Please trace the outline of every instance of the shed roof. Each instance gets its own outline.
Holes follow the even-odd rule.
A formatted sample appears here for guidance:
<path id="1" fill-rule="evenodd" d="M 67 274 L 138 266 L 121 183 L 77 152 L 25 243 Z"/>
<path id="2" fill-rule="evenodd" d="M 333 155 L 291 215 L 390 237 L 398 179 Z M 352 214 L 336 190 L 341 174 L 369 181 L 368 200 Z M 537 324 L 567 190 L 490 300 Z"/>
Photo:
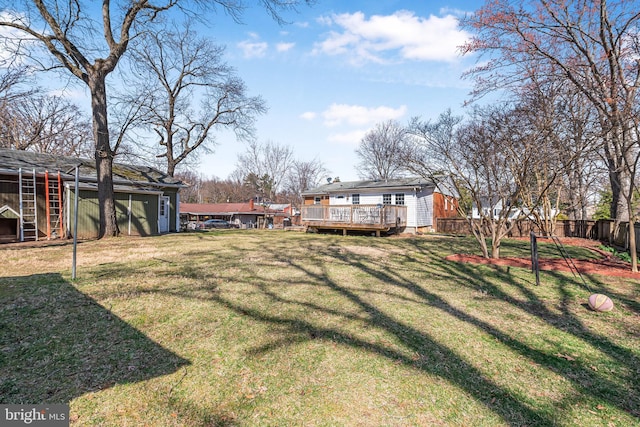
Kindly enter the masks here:
<path id="1" fill-rule="evenodd" d="M 406 178 L 382 180 L 344 181 L 346 182 L 339 181 L 326 184 L 313 189 L 308 190 L 302 193 L 304 195 L 311 195 L 337 193 L 342 192 L 358 190 L 380 190 L 396 188 L 434 187 L 436 186 L 433 181 L 418 177 L 411 177 Z"/>
<path id="2" fill-rule="evenodd" d="M 63 178 L 70 179 L 74 176 L 76 166 L 79 166 L 79 180 L 85 182 L 97 182 L 97 176 L 95 160 L 70 157 L 26 151 L 0 148 L 0 173 L 17 173 L 21 169 L 41 175 L 48 171 L 52 173 L 60 171 Z M 151 167 L 113 163 L 113 183 L 128 184 L 134 183 L 164 187 L 182 187 L 186 186 L 181 181 Z"/>

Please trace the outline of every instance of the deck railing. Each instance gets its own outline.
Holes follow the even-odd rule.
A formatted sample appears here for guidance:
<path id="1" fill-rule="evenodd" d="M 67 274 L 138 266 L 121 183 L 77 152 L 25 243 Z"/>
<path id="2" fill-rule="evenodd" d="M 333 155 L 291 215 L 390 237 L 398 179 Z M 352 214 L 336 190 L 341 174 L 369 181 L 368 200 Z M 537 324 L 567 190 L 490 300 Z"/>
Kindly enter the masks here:
<path id="1" fill-rule="evenodd" d="M 302 207 L 302 222 L 309 226 L 328 227 L 332 226 L 339 227 L 387 229 L 388 228 L 406 227 L 407 211 L 406 206 L 396 205 L 306 205 Z"/>

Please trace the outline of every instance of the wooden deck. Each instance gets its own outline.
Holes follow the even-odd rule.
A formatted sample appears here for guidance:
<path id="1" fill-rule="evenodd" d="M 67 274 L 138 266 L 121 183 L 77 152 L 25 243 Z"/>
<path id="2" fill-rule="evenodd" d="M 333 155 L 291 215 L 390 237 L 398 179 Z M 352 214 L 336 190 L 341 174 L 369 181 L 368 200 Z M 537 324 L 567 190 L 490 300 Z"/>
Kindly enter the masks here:
<path id="1" fill-rule="evenodd" d="M 406 227 L 407 217 L 407 206 L 393 205 L 304 205 L 302 209 L 302 225 L 312 229 L 329 229 L 342 230 L 345 236 L 348 230 L 361 231 L 374 231 L 378 237 L 382 231 L 387 232 L 393 230 L 400 230 Z"/>

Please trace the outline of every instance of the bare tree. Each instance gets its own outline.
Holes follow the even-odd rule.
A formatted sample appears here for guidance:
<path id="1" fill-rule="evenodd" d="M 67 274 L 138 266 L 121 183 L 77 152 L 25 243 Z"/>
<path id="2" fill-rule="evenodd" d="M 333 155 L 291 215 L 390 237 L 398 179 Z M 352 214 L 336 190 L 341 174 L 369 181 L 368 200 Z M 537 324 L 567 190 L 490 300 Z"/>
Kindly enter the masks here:
<path id="1" fill-rule="evenodd" d="M 550 174 L 532 186 L 541 157 L 541 131 L 527 124 L 525 110 L 519 110 L 511 106 L 495 106 L 476 110 L 466 122 L 447 111 L 434 123 L 413 119 L 409 127 L 412 143 L 404 157 L 408 168 L 423 177 L 434 180 L 438 186 L 454 194 L 463 195 L 471 199 L 471 207 L 463 203 L 458 204 L 459 213 L 465 218 L 485 257 L 490 258 L 499 258 L 501 241 L 527 212 L 523 207 L 523 196 L 532 199 L 534 203 L 527 203 L 528 211 L 538 210 L 554 180 Z M 466 210 L 474 207 L 473 212 Z"/>
<path id="2" fill-rule="evenodd" d="M 382 180 L 398 178 L 406 172 L 404 166 L 401 156 L 405 146 L 407 137 L 405 128 L 392 120 L 388 120 L 377 125 L 363 137 L 356 152 L 360 160 L 357 169 L 362 179 L 378 179 Z"/>
<path id="3" fill-rule="evenodd" d="M 262 197 L 273 200 L 275 196 L 280 190 L 294 161 L 292 149 L 287 146 L 283 146 L 270 141 L 263 143 L 253 141 L 248 144 L 245 152 L 238 155 L 238 159 L 236 164 L 237 174 L 242 176 L 247 185 L 255 189 Z"/>
<path id="4" fill-rule="evenodd" d="M 85 157 L 91 152 L 92 138 L 89 118 L 84 115 L 76 105 L 69 102 L 59 96 L 51 96 L 44 94 L 39 91 L 34 90 L 29 93 L 16 97 L 4 107 L 0 120 L 0 146 L 22 150 L 29 150 L 54 154 Z"/>
<path id="5" fill-rule="evenodd" d="M 570 219 L 577 220 L 586 220 L 589 214 L 588 207 L 592 205 L 597 193 L 602 189 L 602 183 L 606 181 L 606 162 L 600 157 L 602 147 L 601 134 L 598 128 L 596 112 L 592 109 L 582 94 L 569 87 L 562 81 L 557 81 L 555 85 L 546 96 L 555 97 L 553 126 L 558 135 L 562 155 L 559 156 L 562 172 L 564 210 Z"/>
<path id="6" fill-rule="evenodd" d="M 176 9 L 183 14 L 203 12 L 220 7 L 236 19 L 240 17 L 244 4 L 237 0 L 213 0 L 209 1 L 181 0 L 134 0 L 120 1 L 102 0 L 100 9 L 91 3 L 54 0 L 0 0 L 0 10 L 5 11 L 0 18 L 0 27 L 9 28 L 12 32 L 4 32 L 2 36 L 11 54 L 27 58 L 42 69 L 62 68 L 85 84 L 90 89 L 100 212 L 100 237 L 113 236 L 118 234 L 113 188 L 112 164 L 115 153 L 110 143 L 107 109 L 107 76 L 113 72 L 133 40 L 153 27 L 167 11 Z M 310 0 L 262 0 L 261 3 L 274 18 L 281 20 L 279 13 L 284 10 L 293 9 L 300 3 L 310 3 Z"/>
<path id="7" fill-rule="evenodd" d="M 498 0 L 487 2 L 480 10 L 463 20 L 463 26 L 476 34 L 463 48 L 464 53 L 477 52 L 490 55 L 489 61 L 473 69 L 469 74 L 476 77 L 476 94 L 480 95 L 494 89 L 518 85 L 535 74 L 560 76 L 584 96 L 597 113 L 603 144 L 602 149 L 607 162 L 613 197 L 611 210 L 617 225 L 621 221 L 629 221 L 630 230 L 634 230 L 633 198 L 639 154 L 636 121 L 639 115 L 638 94 L 640 87 L 640 69 L 637 65 L 640 49 L 637 29 L 640 24 L 640 15 L 634 2 L 581 0 L 569 2 L 550 0 L 527 1 Z M 633 271 L 637 271 L 637 258 L 635 233 L 631 232 L 629 242 Z"/>
<path id="8" fill-rule="evenodd" d="M 297 160 L 293 162 L 287 176 L 286 186 L 285 190 L 295 206 L 301 206 L 304 200 L 302 193 L 307 190 L 318 186 L 323 178 L 327 177 L 329 172 L 321 161 L 316 159 L 309 161 Z"/>
<path id="9" fill-rule="evenodd" d="M 132 93 L 128 106 L 141 102 L 139 112 L 143 125 L 158 137 L 151 149 L 163 161 L 168 175 L 173 176 L 177 165 L 186 160 L 197 149 L 208 151 L 215 145 L 214 129 L 232 129 L 239 139 L 250 139 L 254 134 L 253 124 L 256 115 L 266 113 L 266 106 L 261 97 L 248 97 L 243 81 L 235 75 L 235 70 L 223 62 L 224 47 L 215 45 L 205 38 L 198 38 L 188 24 L 183 29 L 146 34 L 140 44 L 132 50 L 134 73 L 137 77 L 133 85 L 139 89 L 138 93 Z"/>

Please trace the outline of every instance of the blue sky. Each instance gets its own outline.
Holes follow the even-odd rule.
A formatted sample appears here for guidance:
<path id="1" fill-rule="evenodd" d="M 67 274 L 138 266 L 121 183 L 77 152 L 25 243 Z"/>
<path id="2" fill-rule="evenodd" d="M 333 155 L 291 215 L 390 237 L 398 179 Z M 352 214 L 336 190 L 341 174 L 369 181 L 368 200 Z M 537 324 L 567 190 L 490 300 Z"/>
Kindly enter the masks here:
<path id="1" fill-rule="evenodd" d="M 318 0 L 314 7 L 301 6 L 298 13 L 287 13 L 282 16 L 290 24 L 279 26 L 257 2 L 249 0 L 240 25 L 220 10 L 207 17 L 207 23 L 198 29 L 216 43 L 226 46 L 225 60 L 245 82 L 250 96 L 261 95 L 268 105 L 269 112 L 256 121 L 256 139 L 291 147 L 296 158 L 302 160 L 320 159 L 333 177 L 339 176 L 343 181 L 358 179 L 356 149 L 362 137 L 378 123 L 391 119 L 405 124 L 413 115 L 432 120 L 449 107 L 458 113 L 471 88 L 471 81 L 461 79 L 461 74 L 475 63 L 475 57 L 459 57 L 457 49 L 469 36 L 459 28 L 458 18 L 480 7 L 481 1 L 337 0 Z M 217 144 L 212 154 L 194 153 L 200 157 L 199 172 L 206 177 L 226 178 L 235 168 L 238 154 L 245 151 L 246 145 L 230 131 L 216 133 Z M 61 92 L 83 105 L 89 106 L 87 87 L 65 87 Z M 52 77 L 54 86 L 61 81 Z M 118 78 L 114 72 L 111 82 Z"/>
<path id="2" fill-rule="evenodd" d="M 262 95 L 270 110 L 256 122 L 258 140 L 291 146 L 297 159 L 308 160 L 316 158 L 323 162 L 333 177 L 338 176 L 344 181 L 359 179 L 355 167 L 358 161 L 355 151 L 363 135 L 381 121 L 393 119 L 405 124 L 413 115 L 433 120 L 447 108 L 459 111 L 470 90 L 470 81 L 461 79 L 460 74 L 474 64 L 476 58 L 459 56 L 456 48 L 468 37 L 458 26 L 458 17 L 479 7 L 482 2 L 446 1 L 318 1 L 314 7 L 301 7 L 299 13 L 283 15 L 291 23 L 280 27 L 265 11 L 257 6 L 247 10 L 243 17 L 244 24 L 237 24 L 221 13 L 213 17 L 208 33 L 217 43 L 226 45 L 226 61 L 235 68 L 247 85 L 250 95 Z M 227 132 L 217 135 L 218 143 L 213 154 L 202 156 L 199 171 L 207 177 L 226 178 L 234 169 L 238 153 L 245 151 L 245 145 Z"/>

